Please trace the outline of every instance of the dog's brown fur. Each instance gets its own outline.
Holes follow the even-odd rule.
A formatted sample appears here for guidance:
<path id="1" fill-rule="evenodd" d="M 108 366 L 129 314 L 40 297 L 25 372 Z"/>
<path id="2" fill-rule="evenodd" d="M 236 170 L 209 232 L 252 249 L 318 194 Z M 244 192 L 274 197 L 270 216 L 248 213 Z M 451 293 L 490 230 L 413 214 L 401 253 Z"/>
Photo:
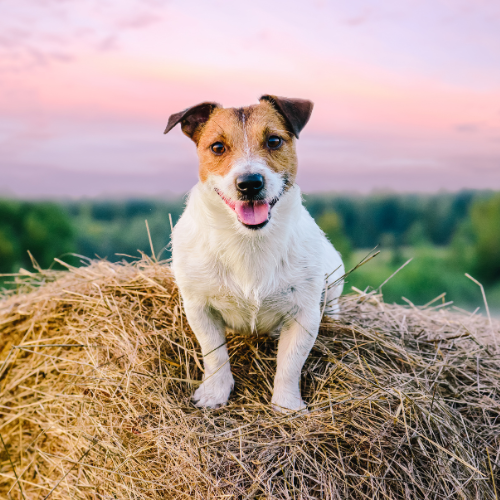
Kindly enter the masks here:
<path id="1" fill-rule="evenodd" d="M 297 170 L 297 161 L 294 135 L 288 130 L 286 122 L 280 113 L 268 101 L 261 101 L 259 104 L 242 108 L 216 108 L 194 138 L 197 146 L 200 161 L 199 174 L 201 182 L 205 182 L 210 174 L 225 175 L 239 159 L 247 157 L 260 158 L 275 172 L 286 173 L 287 181 L 286 189 L 294 183 Z M 283 142 L 279 149 L 273 150 L 267 147 L 267 139 L 273 135 L 281 137 Z M 224 143 L 225 151 L 221 156 L 214 155 L 210 148 L 216 142 Z"/>

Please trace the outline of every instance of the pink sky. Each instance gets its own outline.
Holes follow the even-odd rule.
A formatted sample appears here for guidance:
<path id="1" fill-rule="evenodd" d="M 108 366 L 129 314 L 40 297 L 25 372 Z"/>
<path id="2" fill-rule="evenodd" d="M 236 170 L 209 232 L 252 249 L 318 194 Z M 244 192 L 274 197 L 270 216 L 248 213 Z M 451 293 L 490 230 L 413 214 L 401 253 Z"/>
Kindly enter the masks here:
<path id="1" fill-rule="evenodd" d="M 377 188 L 410 191 L 434 191 L 439 189 L 484 188 L 500 189 L 500 3 L 486 0 L 386 0 L 382 2 L 359 1 L 263 2 L 128 0 L 117 1 L 36 0 L 3 0 L 0 21 L 0 193 L 21 196 L 153 195 L 186 192 L 198 179 L 194 145 L 176 129 L 167 136 L 161 134 L 170 114 L 201 101 L 216 100 L 227 106 L 253 104 L 263 92 L 314 100 L 315 111 L 299 142 L 299 182 L 305 191 L 370 191 Z"/>

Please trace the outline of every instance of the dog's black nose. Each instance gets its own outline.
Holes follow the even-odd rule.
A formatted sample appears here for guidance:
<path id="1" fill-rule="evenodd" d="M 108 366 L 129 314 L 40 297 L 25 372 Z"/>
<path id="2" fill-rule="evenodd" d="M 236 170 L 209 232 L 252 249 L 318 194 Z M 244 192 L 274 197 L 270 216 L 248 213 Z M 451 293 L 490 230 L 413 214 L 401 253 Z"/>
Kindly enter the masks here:
<path id="1" fill-rule="evenodd" d="M 236 180 L 236 186 L 239 192 L 245 195 L 250 196 L 254 196 L 258 194 L 264 187 L 264 180 L 262 174 L 245 174 L 240 176 Z"/>

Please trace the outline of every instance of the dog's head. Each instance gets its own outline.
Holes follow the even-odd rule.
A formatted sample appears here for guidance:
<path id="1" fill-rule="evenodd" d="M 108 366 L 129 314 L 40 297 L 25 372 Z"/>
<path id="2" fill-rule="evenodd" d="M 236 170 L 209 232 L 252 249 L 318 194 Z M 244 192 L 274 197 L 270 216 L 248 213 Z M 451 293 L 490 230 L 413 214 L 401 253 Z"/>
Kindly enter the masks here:
<path id="1" fill-rule="evenodd" d="M 260 104 L 242 108 L 224 108 L 217 103 L 205 102 L 170 116 L 165 134 L 180 122 L 183 132 L 195 142 L 200 160 L 199 173 L 200 180 L 206 187 L 219 195 L 221 203 L 225 203 L 243 225 L 251 229 L 259 229 L 265 226 L 270 219 L 273 206 L 278 202 L 280 197 L 294 184 L 297 168 L 295 140 L 308 121 L 314 104 L 306 100 L 285 98 L 268 95 L 260 97 Z"/>

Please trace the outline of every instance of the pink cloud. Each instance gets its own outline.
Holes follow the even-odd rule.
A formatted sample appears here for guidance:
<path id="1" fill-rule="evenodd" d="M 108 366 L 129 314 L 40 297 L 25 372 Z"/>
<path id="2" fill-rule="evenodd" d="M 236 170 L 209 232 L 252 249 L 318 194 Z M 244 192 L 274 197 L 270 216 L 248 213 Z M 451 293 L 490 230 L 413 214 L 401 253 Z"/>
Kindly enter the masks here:
<path id="1" fill-rule="evenodd" d="M 118 28 L 125 28 L 140 29 L 145 28 L 162 21 L 163 17 L 161 16 L 146 12 L 137 13 L 122 20 L 118 22 Z"/>

